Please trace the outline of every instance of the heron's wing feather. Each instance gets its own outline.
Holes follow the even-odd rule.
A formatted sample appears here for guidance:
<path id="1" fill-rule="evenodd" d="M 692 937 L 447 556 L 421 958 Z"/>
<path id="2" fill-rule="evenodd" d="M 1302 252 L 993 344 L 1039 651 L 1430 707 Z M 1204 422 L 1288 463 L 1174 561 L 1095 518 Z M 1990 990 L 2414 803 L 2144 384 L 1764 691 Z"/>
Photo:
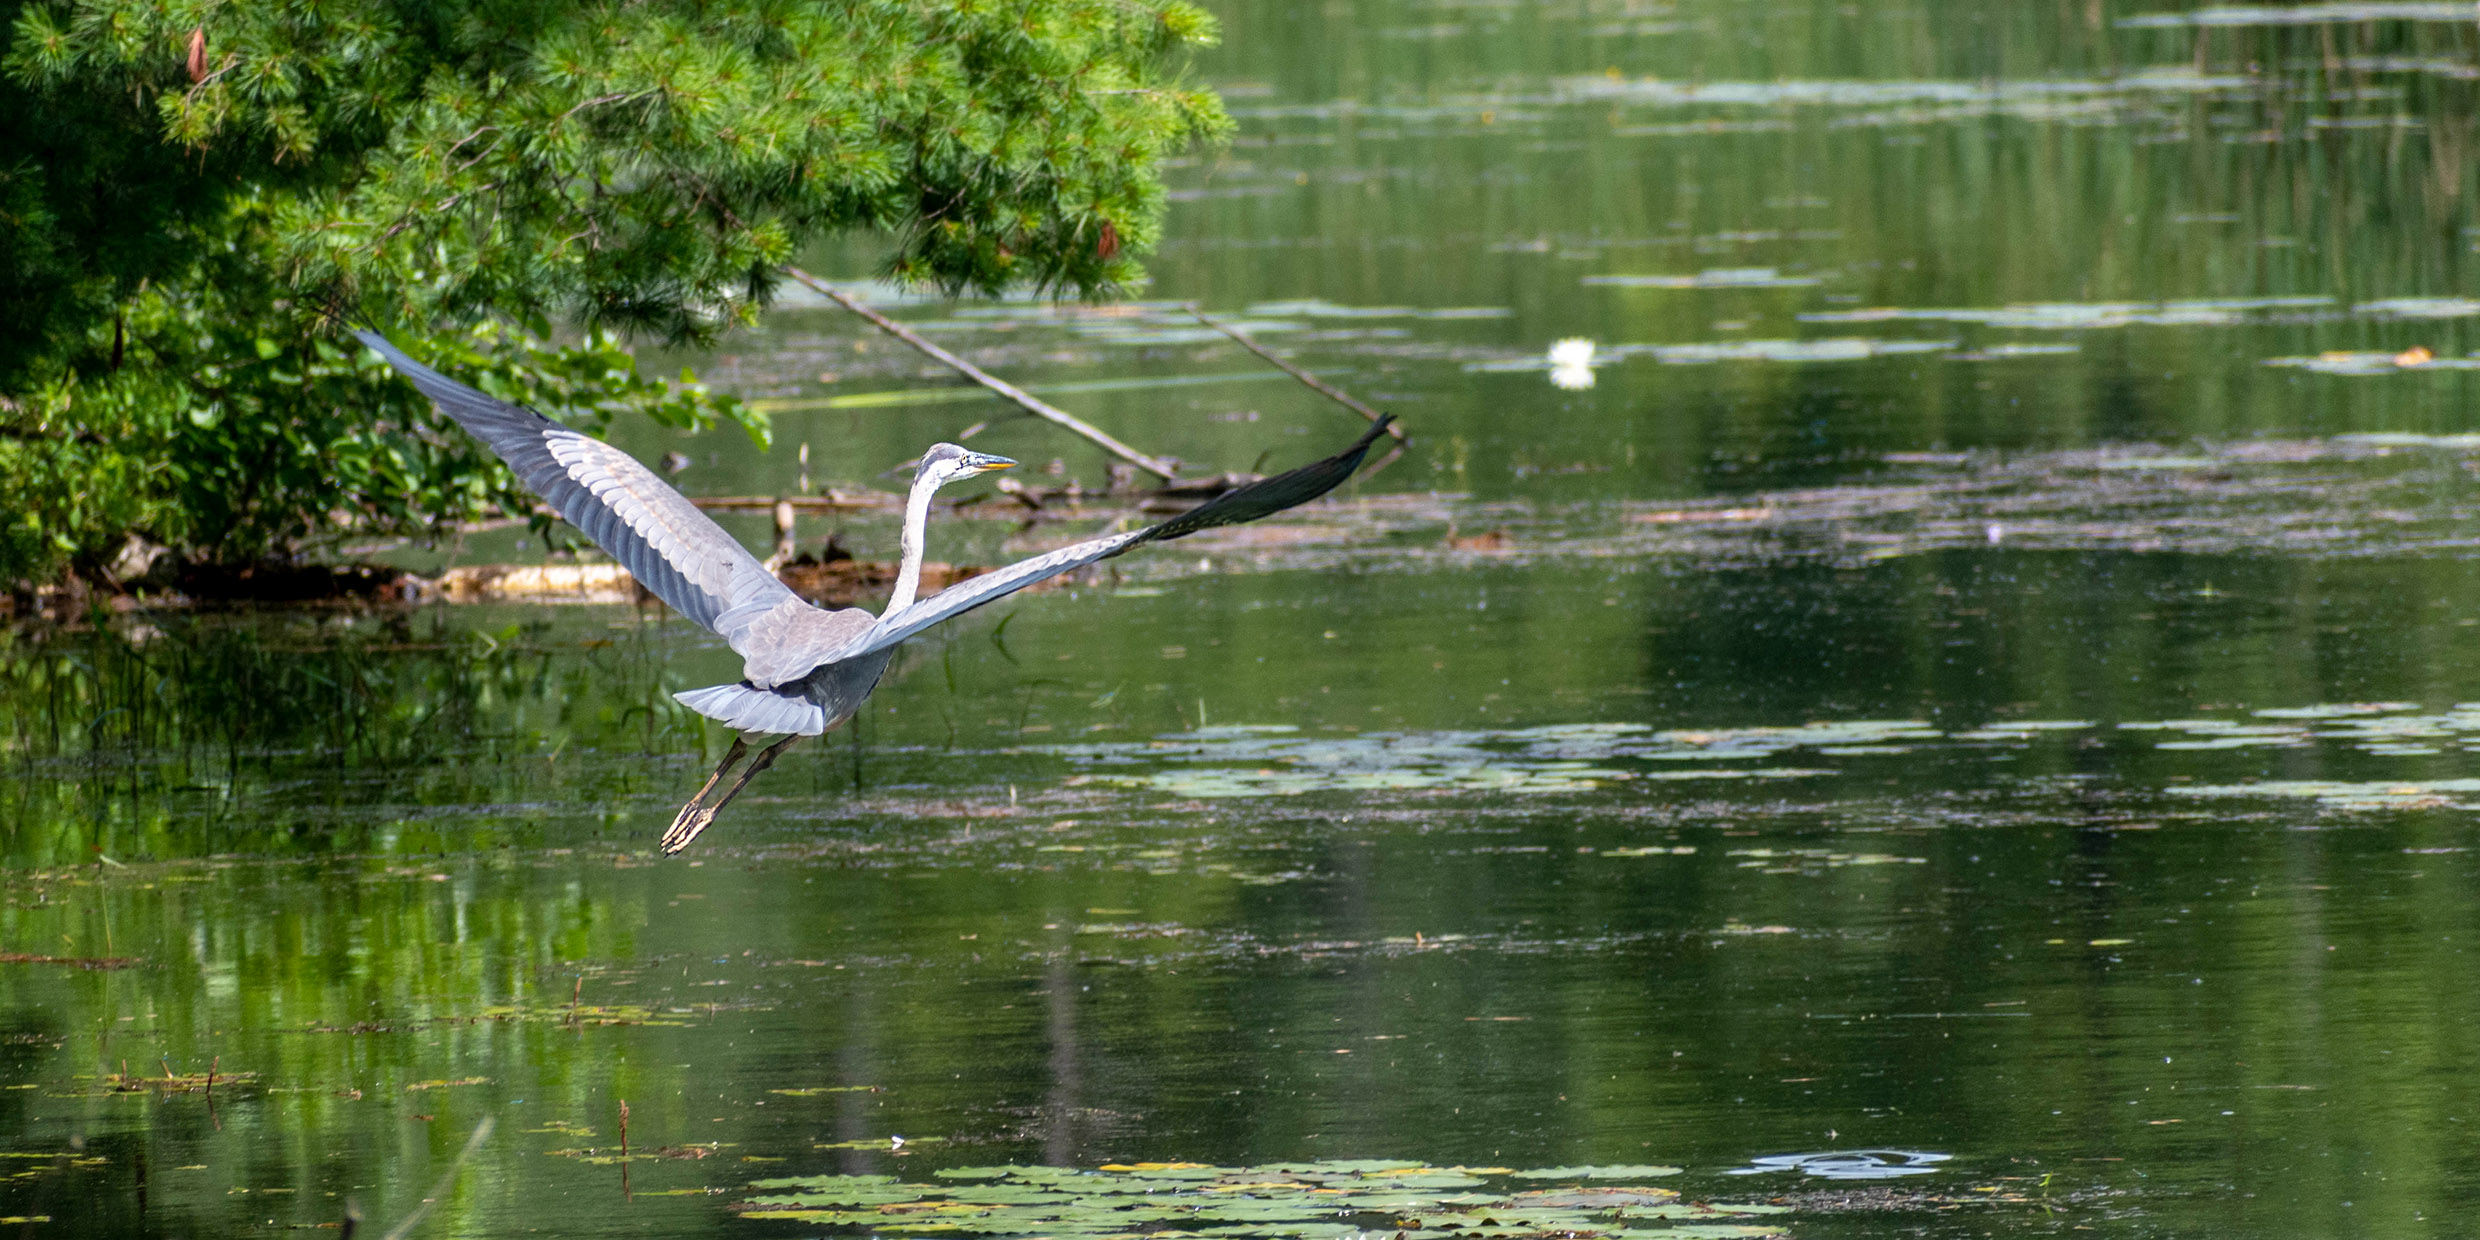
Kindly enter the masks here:
<path id="1" fill-rule="evenodd" d="M 724 636 L 741 654 L 750 622 L 798 598 L 729 534 L 628 454 L 535 412 L 489 396 L 417 362 L 376 332 L 356 329 L 354 335 L 379 354 L 441 410 L 481 440 L 510 465 L 523 482 L 677 612 Z"/>
<path id="2" fill-rule="evenodd" d="M 1120 533 L 1077 543 L 968 579 L 895 614 L 883 617 L 859 642 L 833 653 L 838 662 L 889 648 L 934 625 L 1049 578 L 1117 554 L 1143 540 L 1150 529 Z"/>
<path id="3" fill-rule="evenodd" d="M 1319 498 L 1355 473 L 1372 444 L 1394 420 L 1392 415 L 1381 415 L 1355 442 L 1333 456 L 1240 487 L 1145 531 L 1143 541 L 1165 541 L 1208 529 L 1256 520 Z"/>
<path id="4" fill-rule="evenodd" d="M 885 649 L 939 623 L 1069 570 L 1116 556 L 1145 543 L 1181 537 L 1200 530 L 1255 520 L 1315 499 L 1349 478 L 1392 417 L 1385 417 L 1346 450 L 1318 462 L 1237 488 L 1193 510 L 1151 527 L 1084 541 L 965 580 L 900 612 L 882 618 L 859 643 L 834 653 L 838 661 Z"/>

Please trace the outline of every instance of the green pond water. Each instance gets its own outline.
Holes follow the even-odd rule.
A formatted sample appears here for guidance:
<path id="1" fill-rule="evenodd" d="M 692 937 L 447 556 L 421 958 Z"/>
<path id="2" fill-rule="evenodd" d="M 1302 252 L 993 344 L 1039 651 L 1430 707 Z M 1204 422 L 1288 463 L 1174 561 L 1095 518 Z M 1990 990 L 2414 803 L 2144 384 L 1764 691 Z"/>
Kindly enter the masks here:
<path id="1" fill-rule="evenodd" d="M 1350 1236 L 2444 1236 L 2480 1215 L 2480 428 L 2473 416 L 2480 42 L 2467 5 L 1441 3 L 1220 4 L 1227 44 L 1198 63 L 1241 122 L 1232 146 L 1183 166 L 1148 301 L 1111 308 L 907 301 L 871 285 L 867 244 L 811 257 L 950 347 L 1199 472 L 1307 460 L 1358 425 L 1179 312 L 1191 300 L 1406 420 L 1412 450 L 1316 512 L 1162 547 L 914 641 L 853 727 L 793 751 L 680 860 L 652 842 L 726 742 L 667 696 L 738 675 L 733 654 L 660 610 L 575 605 L 126 617 L 0 632 L 0 1224 L 29 1236 L 222 1236 L 413 1224 L 412 1235 Z M 643 455 L 684 451 L 688 490 L 770 496 L 813 482 L 856 491 L 934 438 L 958 436 L 1101 488 L 1101 456 L 985 399 L 831 308 L 795 300 L 700 371 L 776 408 L 777 448 L 623 432 Z M 989 564 L 1092 529 L 1101 517 L 1028 527 L 965 513 L 934 531 L 939 558 Z M 802 529 L 884 557 L 892 529 L 867 514 Z M 446 551 L 469 561 L 524 554 L 507 530 Z"/>

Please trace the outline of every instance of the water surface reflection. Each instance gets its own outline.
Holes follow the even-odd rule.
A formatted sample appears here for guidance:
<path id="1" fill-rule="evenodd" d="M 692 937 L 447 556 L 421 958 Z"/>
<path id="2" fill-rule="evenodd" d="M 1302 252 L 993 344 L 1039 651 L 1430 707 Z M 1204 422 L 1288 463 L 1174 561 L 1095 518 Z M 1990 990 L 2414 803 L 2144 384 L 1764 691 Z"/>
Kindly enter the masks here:
<path id="1" fill-rule="evenodd" d="M 2455 1149 L 2470 911 L 2464 794 L 2349 800 L 2214 791 L 2303 779 L 2378 783 L 2455 769 L 2478 665 L 2458 653 L 2465 569 L 2432 561 L 2185 561 L 2128 554 L 1884 562 L 1868 570 L 1610 574 L 1597 568 L 1338 579 L 1319 571 L 1190 578 L 1158 594 L 1058 593 L 1023 600 L 1000 642 L 983 629 L 916 651 L 856 736 L 789 768 L 698 861 L 655 864 L 649 836 L 696 763 L 661 694 L 703 654 L 694 629 L 608 608 L 539 611 L 510 639 L 489 614 L 418 613 L 349 637 L 317 618 L 155 620 L 141 641 L 124 628 L 21 636 L 10 652 L 12 850 L 0 927 L 12 949 L 63 961 L 5 965 L 10 1124 L 24 1156 L 4 1209 L 93 1232 L 213 1231 L 404 1214 L 485 1116 L 499 1124 L 445 1209 L 466 1233 L 732 1227 L 711 1196 L 772 1175 L 927 1174 L 948 1166 L 1411 1157 L 1444 1167 L 1678 1164 L 1688 1199 L 1789 1203 L 1794 1234 L 1837 1235 L 1852 1217 L 1726 1172 L 1782 1165 L 1781 1150 L 1912 1151 L 1905 1194 L 1871 1201 L 1937 1233 L 1938 1201 L 1989 1191 L 2067 1212 L 1984 1204 L 2017 1229 L 2142 1214 L 2177 1232 L 2259 1200 L 2278 1218 L 2454 1208 L 2460 1174 L 2362 1176 Z M 222 705 L 280 665 L 403 725 L 385 748 L 323 714 L 236 716 Z M 1283 724 L 1183 724 L 1201 692 L 1210 711 Z M 2158 609 L 2150 622 L 2096 623 L 2126 598 Z M 1326 648 L 1350 640 L 1364 671 L 1344 678 Z M 1525 607 L 1459 608 L 1486 588 Z"/>
<path id="2" fill-rule="evenodd" d="M 656 864 L 651 836 L 721 745 L 666 695 L 730 676 L 738 660 L 694 628 L 621 607 L 125 618 L 0 635 L 0 1215 L 72 1235 L 228 1234 L 408 1217 L 486 1118 L 497 1127 L 433 1208 L 436 1233 L 813 1235 L 874 1220 L 747 1217 L 731 1203 L 872 1184 L 1007 1196 L 1227 1168 L 1337 1191 L 1389 1170 L 1642 1213 L 1630 1228 L 1683 1234 L 2417 1234 L 2475 1211 L 2473 736 L 2480 733 L 2469 278 L 2475 62 L 2459 6 L 1494 5 L 1387 0 L 1343 8 L 1225 4 L 1226 46 L 1200 65 L 1243 123 L 1231 150 L 1182 169 L 1150 304 L 895 306 L 915 326 L 1150 449 L 1233 470 L 1339 419 L 1180 310 L 1192 299 L 1408 420 L 1417 452 L 1281 538 L 1191 545 L 916 642 L 854 728 L 775 770 L 693 860 Z M 774 495 L 803 475 L 849 487 L 995 411 L 839 316 L 793 307 L 701 370 L 778 409 L 778 454 L 628 431 L 645 456 L 684 450 L 693 490 Z M 936 534 L 942 557 L 984 563 L 1063 531 L 959 518 Z M 1104 486 L 1101 461 L 1002 420 L 973 442 Z M 885 521 L 857 515 L 839 533 L 865 554 L 892 542 Z M 1660 1214 L 1669 1191 L 1766 1213 Z M 858 278 L 876 257 L 857 245 L 806 265 Z"/>

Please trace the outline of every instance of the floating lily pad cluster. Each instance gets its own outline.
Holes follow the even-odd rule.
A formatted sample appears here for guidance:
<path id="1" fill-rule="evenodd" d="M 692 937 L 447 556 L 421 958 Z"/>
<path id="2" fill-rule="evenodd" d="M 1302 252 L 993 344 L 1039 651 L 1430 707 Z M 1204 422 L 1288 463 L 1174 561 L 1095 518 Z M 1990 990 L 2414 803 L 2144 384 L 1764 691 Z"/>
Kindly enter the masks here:
<path id="1" fill-rule="evenodd" d="M 1600 759 L 1693 756 L 1719 758 L 1757 757 L 1791 745 L 1777 744 L 1758 752 L 1693 752 L 1652 738 L 1665 735 L 1629 725 L 1485 731 L 1375 732 L 1346 737 L 1301 734 L 1294 727 L 1211 728 L 1151 742 L 1091 744 L 1059 747 L 1066 755 L 1095 767 L 1184 764 L 1145 773 L 1099 773 L 1094 780 L 1195 798 L 1288 795 L 1310 792 L 1445 789 L 1526 794 L 1579 792 L 1634 779 L 1790 777 L 1833 773 L 1803 769 L 1760 768 L 1636 771 L 1601 764 Z M 1621 731 L 1636 733 L 1634 747 L 1618 742 Z"/>
<path id="2" fill-rule="evenodd" d="M 2364 702 L 2257 710 L 2252 717 L 2267 721 L 2247 734 L 2281 737 L 2277 743 L 2303 745 L 2319 741 L 2348 745 L 2379 756 L 2426 756 L 2469 745 L 2480 730 L 2480 703 L 2461 703 L 2443 712 L 2430 712 L 2413 702 Z M 2174 721 L 2155 726 L 2191 731 L 2210 739 L 2218 726 L 2227 734 L 2228 728 L 2219 721 Z"/>
<path id="3" fill-rule="evenodd" d="M 2189 785 L 2170 788 L 2171 793 L 2184 796 L 2218 798 L 2253 798 L 2313 801 L 2323 809 L 2342 811 L 2374 811 L 2434 809 L 2480 810 L 2480 779 L 2467 778 L 2420 781 L 2267 780 L 2241 784 Z"/>
<path id="4" fill-rule="evenodd" d="M 1216 798 L 1336 791 L 1397 791 L 1440 788 L 1517 793 L 1576 792 L 1632 778 L 1631 773 L 1562 757 L 1529 755 L 1491 742 L 1505 740 L 1504 734 L 1456 732 L 1372 733 L 1348 737 L 1302 734 L 1288 725 L 1203 729 L 1166 742 L 1092 744 L 1060 747 L 1070 756 L 1096 766 L 1173 762 L 1187 765 L 1137 774 L 1100 774 L 1095 780 L 1187 797 Z"/>
<path id="5" fill-rule="evenodd" d="M 2192 718 L 2107 724 L 2088 720 L 2014 720 L 1951 732 L 1918 720 L 1845 720 L 1780 727 L 1657 729 L 1640 724 L 1600 723 L 1486 731 L 1372 732 L 1348 736 L 1307 734 L 1287 725 L 1210 728 L 1145 742 L 1062 745 L 1055 751 L 1098 771 L 1082 778 L 1195 799 L 1434 789 L 1521 794 L 1573 793 L 1621 782 L 1807 779 L 1842 774 L 1829 760 L 1944 752 L 2012 752 L 2043 744 L 2089 743 L 2106 737 L 2169 752 L 2341 745 L 2376 757 L 2420 757 L 2480 748 L 2480 702 L 2429 712 L 2416 703 L 2366 702 L 2258 709 L 2241 718 Z M 2340 808 L 2393 807 L 2403 798 L 2358 796 L 2350 785 L 2331 797 L 2326 785 L 2276 794 L 2314 796 Z M 2465 780 L 2414 787 L 2418 803 L 2472 791 Z M 2186 794 L 2225 795 L 2234 789 L 2218 785 L 2175 789 Z"/>
<path id="6" fill-rule="evenodd" d="M 486 1008 L 479 1015 L 479 1019 L 505 1023 L 547 1023 L 596 1026 L 644 1025 L 648 1026 L 683 1025 L 690 1023 L 685 1017 L 690 1009 L 678 1009 L 676 1014 L 668 1014 L 640 1005 L 580 1005 L 546 1002 L 532 1005 L 503 1005 Z"/>
<path id="7" fill-rule="evenodd" d="M 1315 1240 L 1371 1232 L 1417 1240 L 1590 1240 L 1595 1237 L 1749 1237 L 1781 1234 L 1763 1217 L 1785 1212 L 1778 1206 L 1684 1203 L 1675 1191 L 1643 1182 L 1679 1172 L 1663 1166 L 1582 1166 L 1523 1172 L 1508 1168 L 1440 1167 L 1404 1161 L 1348 1160 L 1226 1167 L 1189 1163 L 1114 1164 L 1091 1170 L 1036 1166 L 962 1167 L 937 1172 L 933 1183 L 906 1183 L 884 1175 L 845 1175 L 766 1180 L 751 1185 L 761 1193 L 736 1207 L 744 1218 L 799 1221 L 860 1230 L 882 1237 L 1154 1237 L 1163 1240 L 1300 1237 Z"/>
<path id="8" fill-rule="evenodd" d="M 2061 302 L 2018 304 L 1996 307 L 1870 307 L 1854 310 L 1808 312 L 1798 315 L 1800 321 L 1819 324 L 1918 321 L 1983 325 L 2007 329 L 2072 331 L 2122 328 L 2129 326 L 2213 326 L 2238 324 L 2268 313 L 2297 313 L 2337 307 L 2334 299 L 2322 296 L 2273 296 L 2248 298 L 2185 299 L 2160 302 Z"/>

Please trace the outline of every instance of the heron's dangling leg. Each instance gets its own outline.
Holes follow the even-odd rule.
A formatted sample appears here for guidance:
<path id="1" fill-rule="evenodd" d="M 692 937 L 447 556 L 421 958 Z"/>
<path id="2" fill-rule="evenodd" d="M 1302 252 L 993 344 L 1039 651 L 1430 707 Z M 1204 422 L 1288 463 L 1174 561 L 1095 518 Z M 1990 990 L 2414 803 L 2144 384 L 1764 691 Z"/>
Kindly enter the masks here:
<path id="1" fill-rule="evenodd" d="M 699 790 L 681 810 L 663 837 L 662 846 L 667 854 L 675 852 L 697 833 L 692 829 L 684 835 L 684 828 L 699 808 L 702 801 L 714 788 L 729 769 L 741 760 L 748 748 L 744 739 L 736 734 L 728 752 Z"/>
<path id="2" fill-rule="evenodd" d="M 685 847 L 710 824 L 717 813 L 740 793 L 757 774 L 768 768 L 779 754 L 801 738 L 800 734 L 791 734 L 762 750 L 741 773 L 735 783 L 713 805 L 701 807 L 694 801 L 683 812 L 683 816 L 665 836 L 662 842 L 662 851 L 667 855 L 675 854 Z"/>
<path id="3" fill-rule="evenodd" d="M 757 774 L 770 767 L 773 762 L 783 751 L 802 738 L 801 734 L 791 734 L 762 750 L 742 773 L 730 789 L 706 812 L 710 818 L 714 812 L 718 812 L 741 792 Z"/>

